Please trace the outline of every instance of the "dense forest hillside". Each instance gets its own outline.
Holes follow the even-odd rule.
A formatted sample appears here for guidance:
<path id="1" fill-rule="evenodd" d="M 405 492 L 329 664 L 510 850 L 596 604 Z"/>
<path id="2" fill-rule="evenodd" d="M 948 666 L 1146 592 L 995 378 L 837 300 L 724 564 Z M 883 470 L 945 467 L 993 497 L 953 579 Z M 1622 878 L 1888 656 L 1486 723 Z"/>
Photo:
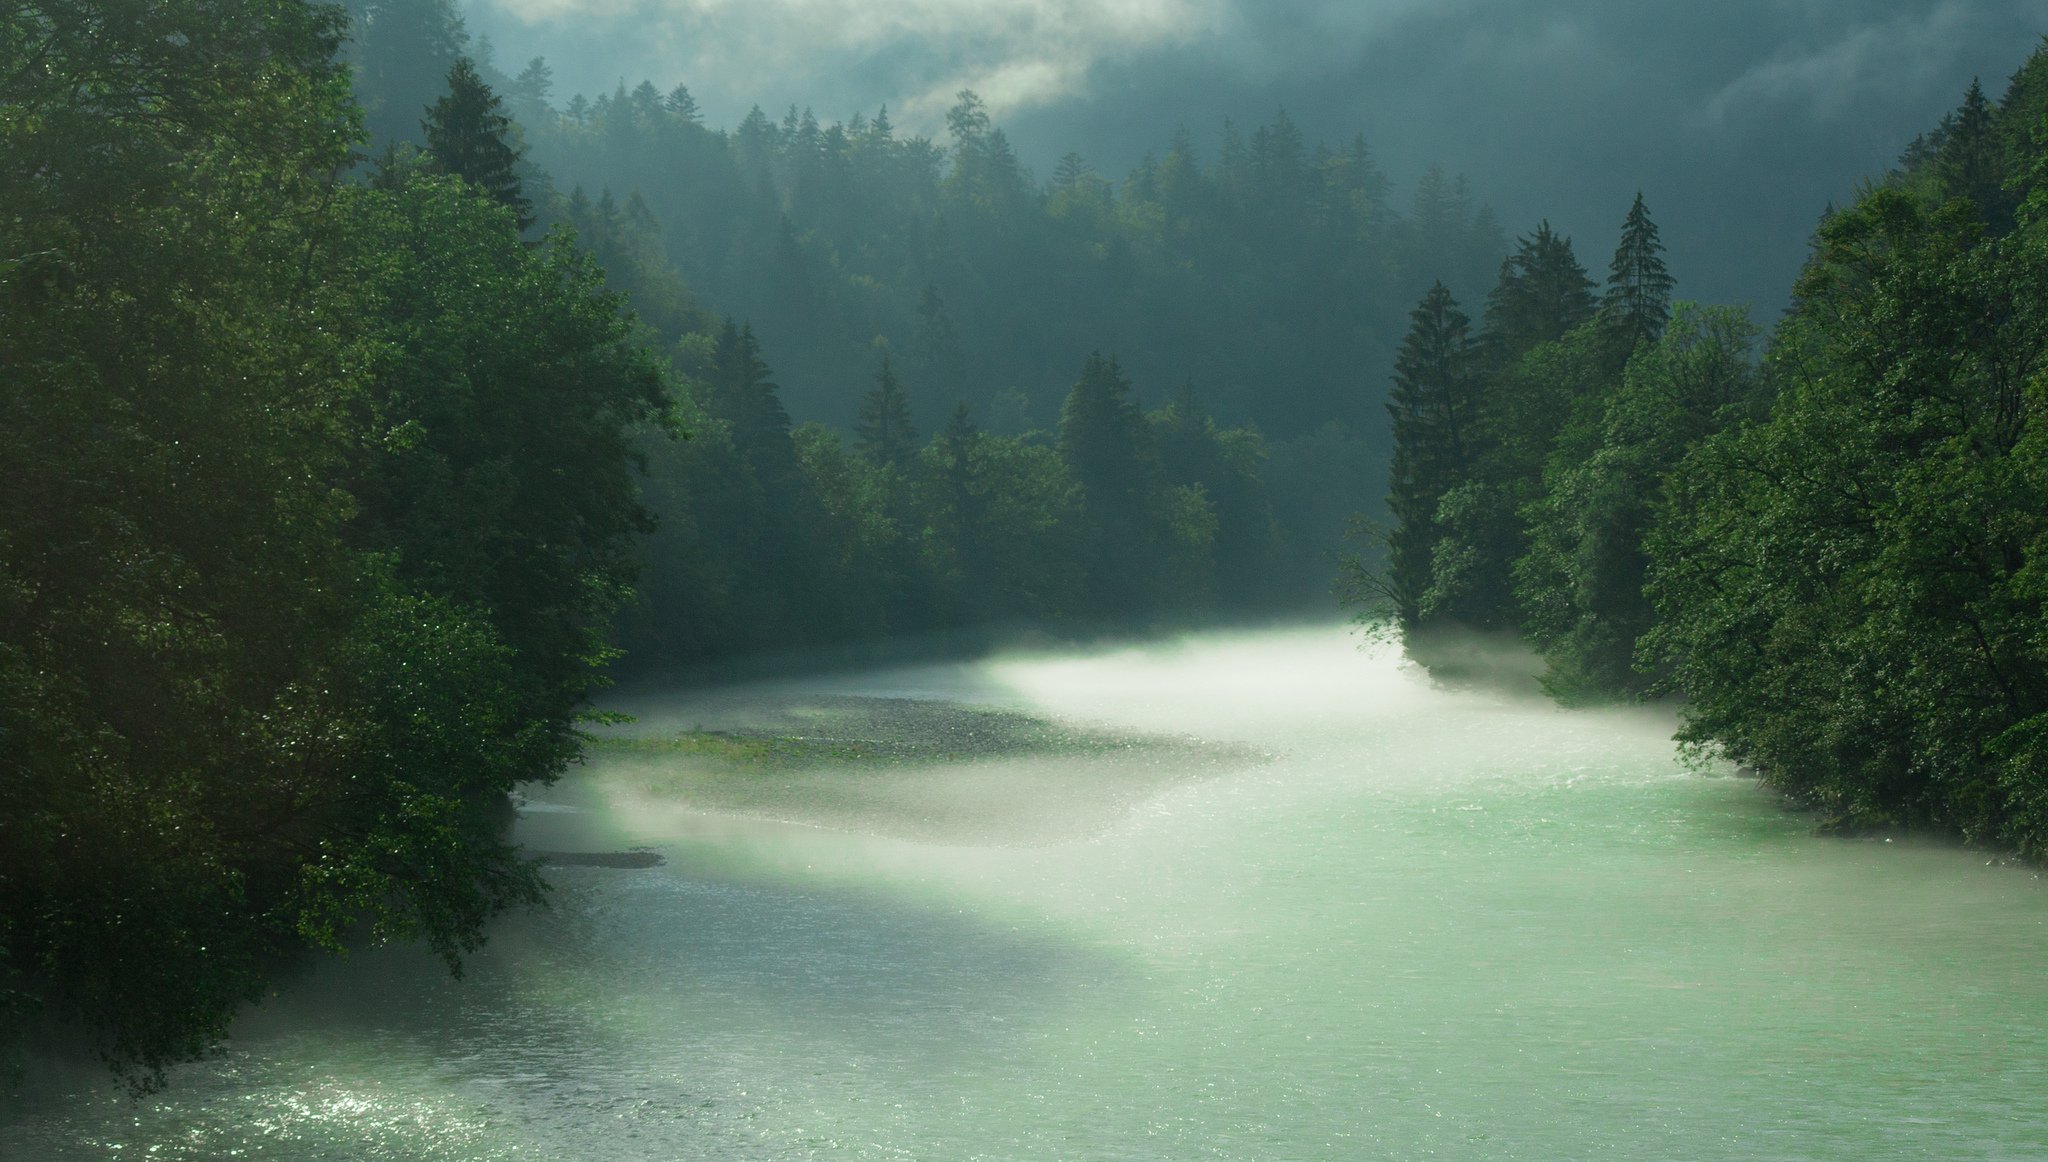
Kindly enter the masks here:
<path id="1" fill-rule="evenodd" d="M 2048 850 L 2047 481 L 2039 416 L 2048 375 L 2048 51 L 2031 58 L 1996 105 L 1979 89 L 1852 205 L 1824 217 L 1792 310 L 1765 338 L 1741 310 L 1681 303 L 1645 199 L 1615 210 L 1620 236 L 1603 275 L 1544 222 L 1508 242 L 1459 181 L 1424 173 L 1402 212 L 1364 142 L 1310 147 L 1285 116 L 1203 145 L 1185 131 L 1115 182 L 1071 154 L 1043 181 L 1027 173 L 977 97 L 961 93 L 944 143 L 897 135 L 884 111 L 828 125 L 801 111 L 710 129 L 683 87 L 553 100 L 544 60 L 500 73 L 446 0 L 185 0 L 139 5 L 37 0 L 0 22 L 0 1031 L 73 1025 L 142 1086 L 209 1046 L 291 957 L 361 941 L 422 940 L 457 968 L 495 911 L 540 897 L 537 869 L 502 839 L 506 791 L 575 762 L 593 695 L 606 681 L 752 654 L 1007 622 L 1128 631 L 1327 606 L 1340 530 L 1363 512 L 1350 592 L 1413 636 L 1451 625 L 1520 633 L 1544 654 L 1553 691 L 1570 701 L 1682 693 L 1687 742 L 1748 764 L 1843 825 L 1927 822 L 2039 856 Z"/>
<path id="2" fill-rule="evenodd" d="M 572 223 L 663 346 L 708 342 L 726 316 L 748 325 L 788 414 L 848 433 L 885 357 L 919 431 L 935 435 L 964 402 L 978 430 L 995 439 L 1053 434 L 1066 397 L 1092 352 L 1115 356 L 1140 411 L 1191 399 L 1226 428 L 1257 431 L 1257 474 L 1270 499 L 1275 547 L 1259 578 L 1223 603 L 1298 610 L 1325 605 L 1346 518 L 1361 505 L 1376 507 L 1388 453 L 1383 378 L 1412 295 L 1439 278 L 1461 288 L 1490 286 L 1507 241 L 1463 181 L 1431 168 L 1401 200 L 1361 136 L 1335 147 L 1308 143 L 1284 113 L 1253 129 L 1183 130 L 1122 178 L 1109 178 L 1071 154 L 1041 179 L 1027 172 L 977 96 L 962 92 L 941 142 L 896 133 L 886 111 L 825 124 L 805 110 L 753 114 L 729 129 L 706 126 L 685 86 L 663 92 L 646 82 L 592 97 L 555 94 L 545 60 L 477 68 L 503 97 L 525 151 L 522 172 L 542 220 Z M 418 136 L 412 114 L 463 51 L 484 56 L 447 0 L 401 5 L 354 0 L 358 89 L 380 142 Z"/>
<path id="3" fill-rule="evenodd" d="M 2048 736 L 2048 592 L 2041 584 L 2048 534 L 2042 415 L 2048 384 L 2048 47 L 2021 66 L 1996 104 L 1973 82 L 1960 105 L 1849 206 L 1825 214 L 1792 307 L 1764 342 L 1740 312 L 1680 304 L 1665 317 L 1668 286 L 1647 221 L 1632 218 L 1600 304 L 1571 256 L 1538 235 L 1522 242 L 1476 336 L 1446 291 L 1433 291 L 1417 309 L 1396 370 L 1394 524 L 1377 530 L 1386 556 L 1355 567 L 1354 592 L 1426 644 L 1434 627 L 1458 625 L 1517 630 L 1545 655 L 1552 691 L 1573 700 L 1679 693 L 1688 744 L 1748 764 L 1839 827 L 1922 823 L 2039 857 L 2048 852 L 2048 794 L 2041 747 Z"/>

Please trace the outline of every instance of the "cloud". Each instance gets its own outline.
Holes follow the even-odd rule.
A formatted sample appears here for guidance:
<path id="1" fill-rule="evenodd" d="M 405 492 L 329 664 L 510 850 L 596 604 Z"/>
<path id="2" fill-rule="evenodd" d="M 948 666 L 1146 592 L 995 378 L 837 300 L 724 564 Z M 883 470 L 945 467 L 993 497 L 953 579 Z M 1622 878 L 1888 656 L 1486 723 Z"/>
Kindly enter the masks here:
<path id="1" fill-rule="evenodd" d="M 1887 94 L 1921 89 L 1953 74 L 1956 48 L 1971 42 L 1964 35 L 1980 7 L 1957 0 L 1949 0 L 1926 12 L 1854 27 L 1817 46 L 1791 46 L 1750 67 L 1711 96 L 1703 106 L 1698 120 L 1712 127 L 1796 115 L 1813 124 L 1826 124 L 1856 113 Z"/>
<path id="2" fill-rule="evenodd" d="M 1325 70 L 1349 65 L 1376 35 L 1406 20 L 1472 8 L 1488 0 L 889 0 L 469 0 L 470 18 L 502 43 L 553 45 L 546 53 L 572 87 L 591 74 L 687 83 L 701 96 L 725 93 L 784 94 L 821 105 L 820 112 L 840 116 L 887 101 L 903 125 L 935 129 L 959 88 L 975 88 L 998 117 L 1090 95 L 1090 80 L 1104 64 L 1162 52 L 1187 51 L 1242 79 L 1270 79 L 1303 69 Z M 601 61 L 590 48 L 607 45 Z"/>
<path id="3" fill-rule="evenodd" d="M 475 0 L 471 10 L 502 26 L 509 19 L 531 33 L 562 29 L 581 41 L 613 28 L 631 52 L 617 63 L 709 90 L 844 93 L 849 78 L 872 77 L 871 92 L 846 94 L 875 103 L 886 100 L 908 119 L 936 121 L 960 87 L 976 88 L 998 114 L 1046 104 L 1083 93 L 1092 67 L 1107 57 L 1187 44 L 1214 35 L 1234 18 L 1231 0 L 896 0 L 886 4 L 867 0 Z"/>

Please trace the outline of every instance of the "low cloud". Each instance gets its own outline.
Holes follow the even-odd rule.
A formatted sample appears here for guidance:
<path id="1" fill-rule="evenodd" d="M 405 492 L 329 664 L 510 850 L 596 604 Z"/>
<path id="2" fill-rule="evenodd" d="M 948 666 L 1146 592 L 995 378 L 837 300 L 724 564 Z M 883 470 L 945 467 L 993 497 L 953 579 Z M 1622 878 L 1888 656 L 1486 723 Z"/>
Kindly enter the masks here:
<path id="1" fill-rule="evenodd" d="M 813 100 L 851 99 L 853 108 L 888 102 L 905 121 L 935 124 L 959 88 L 976 88 L 999 115 L 1084 94 L 1090 72 L 1103 58 L 1188 44 L 1214 35 L 1234 19 L 1231 0 L 900 0 L 885 5 L 862 0 L 475 0 L 471 19 L 542 35 L 558 29 L 585 43 L 609 29 L 618 32 L 616 68 L 687 83 L 707 93 L 808 94 Z M 853 111 L 832 107 L 834 116 Z"/>
<path id="2" fill-rule="evenodd" d="M 1956 48 L 1970 42 L 1966 36 L 1980 6 L 1951 0 L 1925 13 L 1913 13 L 1848 29 L 1819 44 L 1786 48 L 1749 68 L 1710 97 L 1701 110 L 1700 121 L 1714 126 L 1795 116 L 1813 124 L 1826 124 L 1860 112 L 1875 98 L 1904 91 L 1916 91 L 1953 73 Z"/>

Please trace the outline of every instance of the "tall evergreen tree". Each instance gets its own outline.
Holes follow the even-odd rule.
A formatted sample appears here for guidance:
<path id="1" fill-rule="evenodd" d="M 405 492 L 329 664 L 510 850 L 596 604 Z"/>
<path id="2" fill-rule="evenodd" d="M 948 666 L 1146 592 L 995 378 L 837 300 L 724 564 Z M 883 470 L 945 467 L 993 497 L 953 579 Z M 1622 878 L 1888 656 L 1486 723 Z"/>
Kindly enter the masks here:
<path id="1" fill-rule="evenodd" d="M 1063 405 L 1059 429 L 1059 451 L 1082 494 L 1089 542 L 1085 555 L 1090 593 L 1099 613 L 1132 613 L 1145 605 L 1157 583 L 1164 550 L 1164 521 L 1155 504 L 1163 486 L 1144 420 L 1133 398 L 1132 387 L 1115 358 L 1092 353 Z"/>
<path id="2" fill-rule="evenodd" d="M 1675 284 L 1660 256 L 1664 249 L 1659 239 L 1657 228 L 1649 216 L 1640 190 L 1624 223 L 1621 240 L 1612 261 L 1601 311 L 1609 326 L 1625 337 L 1629 348 L 1659 339 L 1669 320 L 1671 292 Z"/>
<path id="3" fill-rule="evenodd" d="M 857 447 L 871 462 L 906 467 L 917 452 L 918 436 L 912 422 L 908 401 L 897 380 L 889 357 L 885 354 L 875 375 L 876 387 L 866 394 L 857 420 Z"/>
<path id="4" fill-rule="evenodd" d="M 422 124 L 427 151 L 442 171 L 459 176 L 514 213 L 522 232 L 532 224 L 532 207 L 524 195 L 516 170 L 521 153 L 510 144 L 511 121 L 502 111 L 500 99 L 480 77 L 473 63 L 465 56 L 457 60 L 447 75 L 448 92 L 430 107 Z"/>
<path id="5" fill-rule="evenodd" d="M 1396 361 L 1389 410 L 1395 447 L 1388 504 L 1396 525 L 1387 538 L 1386 589 L 1402 622 L 1412 624 L 1419 619 L 1422 595 L 1428 588 L 1437 533 L 1437 511 L 1443 496 L 1463 479 L 1476 461 L 1479 397 L 1468 318 L 1446 287 L 1438 282 L 1411 313 L 1411 325 Z"/>
<path id="6" fill-rule="evenodd" d="M 925 415 L 932 416 L 949 400 L 958 402 L 966 395 L 966 365 L 960 340 L 944 300 L 935 285 L 927 284 L 914 317 L 906 370 L 909 388 Z"/>
<path id="7" fill-rule="evenodd" d="M 1955 112 L 1934 160 L 1934 170 L 1944 198 L 1965 199 L 1975 205 L 1986 223 L 2001 231 L 2010 226 L 2011 208 L 2005 189 L 2005 153 L 1994 127 L 1992 110 L 1980 83 L 1974 78 L 1961 106 Z"/>
<path id="8" fill-rule="evenodd" d="M 711 367 L 702 402 L 708 412 L 729 425 L 733 444 L 753 468 L 765 488 L 772 492 L 778 483 L 793 481 L 798 473 L 789 438 L 791 423 L 751 327 L 726 319 L 715 341 Z"/>
<path id="9" fill-rule="evenodd" d="M 1489 296 L 1485 317 L 1485 341 L 1489 355 L 1497 364 L 1509 361 L 1538 344 L 1559 338 L 1593 316 L 1596 304 L 1591 292 L 1594 284 L 1574 255 L 1570 238 L 1556 234 L 1545 220 L 1533 234 L 1518 240 L 1518 250 L 1503 261 L 1498 284 Z"/>

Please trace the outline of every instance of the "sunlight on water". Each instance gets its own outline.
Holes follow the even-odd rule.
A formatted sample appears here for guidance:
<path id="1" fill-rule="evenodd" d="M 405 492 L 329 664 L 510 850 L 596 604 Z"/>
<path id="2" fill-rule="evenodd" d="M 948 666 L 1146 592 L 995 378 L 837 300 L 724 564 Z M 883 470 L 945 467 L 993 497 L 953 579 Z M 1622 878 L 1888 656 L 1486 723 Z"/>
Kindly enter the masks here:
<path id="1" fill-rule="evenodd" d="M 1417 669 L 1334 628 L 1315 628 L 634 698 L 628 739 L 657 740 L 691 730 L 784 732 L 815 748 L 876 744 L 879 730 L 923 731 L 967 760 L 724 768 L 654 748 L 601 751 L 590 769 L 532 796 L 519 824 L 526 843 L 552 851 L 657 850 L 658 868 L 557 867 L 554 909 L 506 920 L 462 984 L 416 953 L 383 951 L 312 969 L 242 1027 L 224 1059 L 179 1070 L 168 1093 L 133 1105 L 88 1073 L 48 1078 L 0 1122 L 0 1155 L 336 1158 L 1559 1158 L 2013 1158 L 2037 1156 L 2048 1138 L 2048 900 L 2034 874 L 1938 844 L 1820 840 L 1749 781 L 1676 763 L 1667 715 L 1642 709 L 1569 713 L 1522 694 L 1438 689 Z M 1063 724 L 1029 745 L 986 746 L 988 723 Z M 958 702 L 1012 715 L 953 720 L 904 699 Z"/>

